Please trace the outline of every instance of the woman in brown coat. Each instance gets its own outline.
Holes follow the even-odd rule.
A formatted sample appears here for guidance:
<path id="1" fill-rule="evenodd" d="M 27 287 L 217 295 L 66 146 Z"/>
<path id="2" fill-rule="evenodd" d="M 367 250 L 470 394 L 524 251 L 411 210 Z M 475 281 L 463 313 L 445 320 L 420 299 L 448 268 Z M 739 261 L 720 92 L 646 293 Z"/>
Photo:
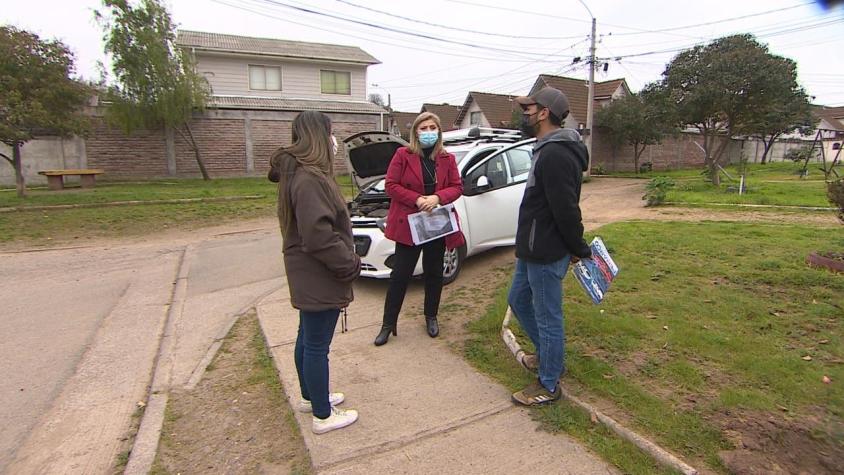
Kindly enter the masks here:
<path id="1" fill-rule="evenodd" d="M 271 160 L 270 180 L 278 182 L 278 215 L 283 241 L 283 254 L 292 306 L 300 311 L 299 326 L 294 355 L 302 398 L 298 408 L 301 412 L 313 412 L 312 431 L 318 434 L 348 426 L 357 420 L 358 414 L 353 410 L 342 410 L 334 407 L 345 399 L 343 393 L 329 393 L 329 377 L 328 354 L 340 311 L 353 300 L 352 281 L 360 274 L 360 261 L 354 250 L 351 223 L 343 197 L 334 179 L 333 160 L 336 149 L 336 140 L 331 134 L 331 121 L 326 115 L 315 111 L 304 111 L 295 118 L 292 125 L 293 144 L 275 152 Z"/>

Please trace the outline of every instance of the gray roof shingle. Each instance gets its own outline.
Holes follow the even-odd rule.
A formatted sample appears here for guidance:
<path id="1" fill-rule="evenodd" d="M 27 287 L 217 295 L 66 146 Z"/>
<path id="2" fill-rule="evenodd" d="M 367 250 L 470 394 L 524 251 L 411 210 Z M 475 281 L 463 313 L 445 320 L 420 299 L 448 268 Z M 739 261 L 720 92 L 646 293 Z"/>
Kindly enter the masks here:
<path id="1" fill-rule="evenodd" d="M 372 114 L 387 113 L 384 109 L 370 102 L 364 101 L 332 101 L 259 97 L 241 96 L 211 96 L 207 106 L 211 108 L 232 109 L 268 110 L 302 111 L 307 110 L 315 110 L 323 112 L 339 112 Z"/>
<path id="2" fill-rule="evenodd" d="M 812 111 L 818 120 L 820 119 L 824 119 L 837 130 L 844 130 L 844 107 L 813 106 Z"/>
<path id="3" fill-rule="evenodd" d="M 277 39 L 248 37 L 243 36 L 184 30 L 179 30 L 177 40 L 179 46 L 209 51 L 229 52 L 297 58 L 345 62 L 370 65 L 375 64 L 381 64 L 378 60 L 358 47 L 350 46 L 293 41 Z"/>

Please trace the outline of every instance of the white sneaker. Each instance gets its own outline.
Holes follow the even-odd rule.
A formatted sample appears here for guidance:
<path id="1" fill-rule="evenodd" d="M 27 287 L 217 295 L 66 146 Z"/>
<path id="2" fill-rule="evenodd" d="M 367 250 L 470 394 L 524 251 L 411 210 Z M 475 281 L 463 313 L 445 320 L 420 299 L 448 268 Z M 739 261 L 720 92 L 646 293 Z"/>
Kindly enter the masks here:
<path id="1" fill-rule="evenodd" d="M 331 411 L 331 415 L 325 419 L 320 419 L 316 417 L 312 417 L 312 431 L 316 434 L 321 434 L 348 426 L 355 422 L 358 418 L 358 412 L 352 409 L 346 410 L 336 408 L 332 406 Z"/>
<path id="2" fill-rule="evenodd" d="M 329 402 L 332 407 L 340 404 L 344 401 L 345 397 L 343 393 L 336 392 L 338 393 L 329 393 Z M 311 401 L 302 399 L 299 403 L 297 407 L 297 411 L 304 413 L 312 413 L 312 405 Z"/>

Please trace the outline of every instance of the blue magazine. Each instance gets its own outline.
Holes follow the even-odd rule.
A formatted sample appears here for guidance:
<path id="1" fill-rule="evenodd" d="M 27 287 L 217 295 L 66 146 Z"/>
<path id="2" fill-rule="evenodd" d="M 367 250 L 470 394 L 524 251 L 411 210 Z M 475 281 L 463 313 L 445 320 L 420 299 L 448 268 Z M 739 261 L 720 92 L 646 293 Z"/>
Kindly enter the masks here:
<path id="1" fill-rule="evenodd" d="M 591 259 L 582 259 L 572 267 L 572 271 L 575 277 L 595 304 L 601 303 L 613 280 L 618 273 L 619 269 L 611 257 L 600 237 L 595 237 L 590 245 L 593 255 Z"/>

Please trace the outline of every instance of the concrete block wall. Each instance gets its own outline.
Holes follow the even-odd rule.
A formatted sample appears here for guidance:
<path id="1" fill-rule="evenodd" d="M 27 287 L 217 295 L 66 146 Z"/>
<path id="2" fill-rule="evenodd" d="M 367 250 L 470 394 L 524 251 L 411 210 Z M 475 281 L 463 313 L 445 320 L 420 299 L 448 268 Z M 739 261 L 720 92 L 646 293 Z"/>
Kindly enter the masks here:
<path id="1" fill-rule="evenodd" d="M 27 184 L 38 185 L 47 185 L 46 177 L 38 175 L 38 171 L 52 169 L 87 168 L 86 149 L 85 141 L 78 137 L 67 138 L 57 137 L 46 137 L 28 142 L 22 146 L 21 151 L 24 179 Z M 0 185 L 14 186 L 15 182 L 15 173 L 11 164 L 4 159 L 0 158 Z M 0 143 L 0 152 L 12 159 L 12 147 Z"/>

